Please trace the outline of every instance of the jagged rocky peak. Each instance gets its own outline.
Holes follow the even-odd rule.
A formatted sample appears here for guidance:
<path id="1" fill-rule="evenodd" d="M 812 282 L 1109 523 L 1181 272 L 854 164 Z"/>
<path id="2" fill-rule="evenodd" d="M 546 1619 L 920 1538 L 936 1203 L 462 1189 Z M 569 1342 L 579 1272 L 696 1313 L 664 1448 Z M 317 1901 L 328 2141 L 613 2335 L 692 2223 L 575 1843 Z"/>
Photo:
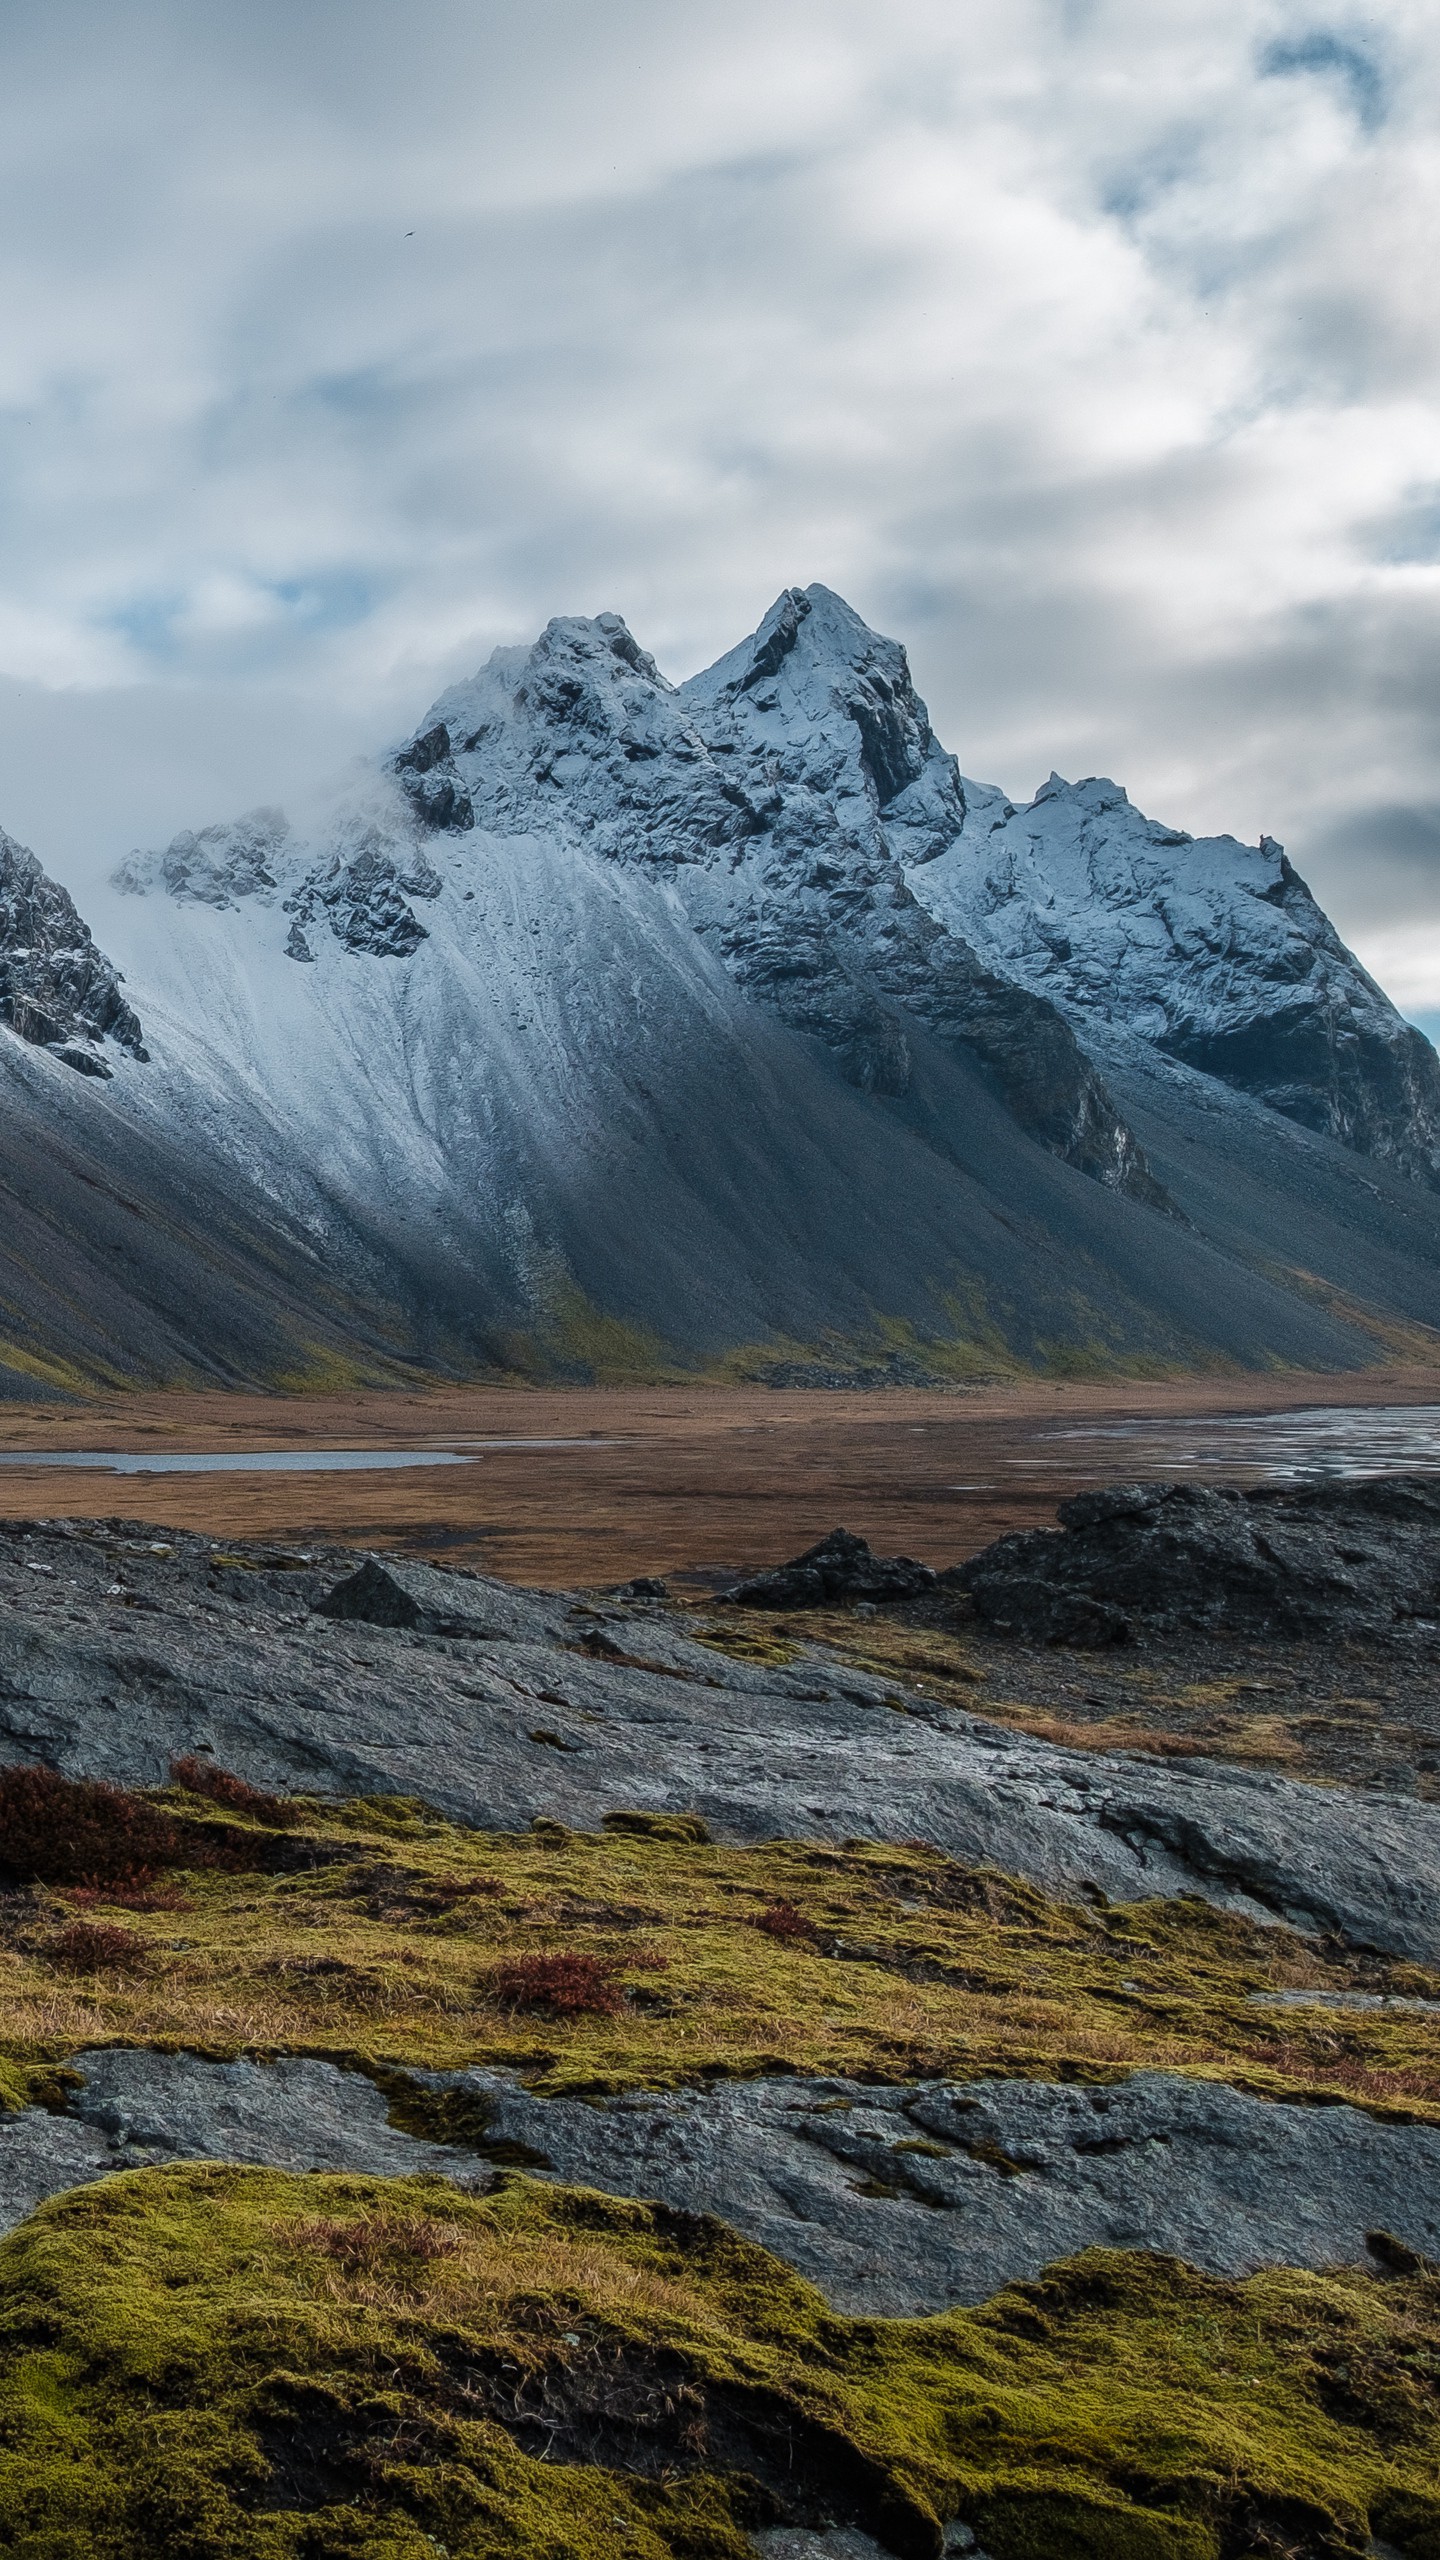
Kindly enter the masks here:
<path id="1" fill-rule="evenodd" d="M 450 760 L 476 825 L 504 834 L 559 827 L 603 854 L 661 869 L 708 858 L 758 829 L 759 814 L 706 750 L 678 695 L 616 613 L 593 618 L 556 617 L 531 648 L 499 648 L 477 676 L 443 694 L 427 715 L 419 736 L 443 734 L 451 741 Z"/>
<path id="2" fill-rule="evenodd" d="M 47 1049 L 75 1071 L 104 1079 L 114 1073 L 103 1046 L 110 1040 L 143 1062 L 146 1056 L 139 1019 L 122 994 L 119 974 L 98 947 L 66 890 L 46 875 L 34 854 L 0 830 L 0 1019 L 29 1044 Z"/>
<path id="3" fill-rule="evenodd" d="M 246 901 L 261 908 L 277 906 L 291 919 L 283 946 L 288 958 L 313 964 L 317 929 L 325 928 L 346 951 L 386 958 L 408 957 L 428 935 L 409 901 L 438 898 L 443 884 L 424 846 L 440 820 L 425 815 L 392 759 L 389 767 L 368 775 L 333 808 L 315 841 L 296 837 L 283 811 L 263 806 L 234 821 L 180 833 L 162 853 L 133 853 L 114 875 L 114 886 L 133 896 L 160 890 L 178 902 L 230 909 Z M 437 770 L 438 759 L 405 769 L 426 782 Z"/>
<path id="4" fill-rule="evenodd" d="M 1058 1003 L 1084 1037 L 1114 1052 L 1141 1042 L 1249 1094 L 1296 1121 L 1433 1184 L 1440 1181 L 1440 1061 L 1421 1033 L 1405 1021 L 1343 943 L 1278 842 L 1267 836 L 1252 847 L 1231 836 L 1197 838 L 1150 820 L 1105 776 L 1070 784 L 1054 773 L 1031 804 L 1018 809 L 1000 792 L 965 783 L 966 817 L 961 833 L 939 857 L 910 857 L 910 882 L 932 913 L 971 940 L 990 965 Z"/>
<path id="5" fill-rule="evenodd" d="M 228 909 L 246 898 L 272 899 L 278 888 L 291 831 L 283 810 L 263 805 L 233 821 L 178 833 L 162 853 L 133 852 L 114 873 L 114 885 L 126 894 L 142 894 L 157 884 L 176 899 Z"/>
<path id="6" fill-rule="evenodd" d="M 751 638 L 679 689 L 712 753 L 735 755 L 759 769 L 762 800 L 789 786 L 827 793 L 856 838 L 881 855 L 913 845 L 937 851 L 960 831 L 966 814 L 956 761 L 936 741 L 901 645 L 872 631 L 843 599 L 819 584 L 783 592 Z"/>
<path id="7" fill-rule="evenodd" d="M 930 917 L 907 886 L 889 838 L 892 828 L 907 844 L 952 838 L 965 818 L 955 761 L 937 746 L 899 645 L 874 634 L 840 598 L 819 587 L 786 590 L 749 640 L 685 686 L 672 687 L 617 614 L 555 618 L 532 647 L 498 649 L 477 676 L 441 695 L 401 754 L 452 780 L 478 828 L 500 834 L 561 833 L 590 851 L 667 876 L 703 939 L 747 992 L 831 1052 L 848 1080 L 865 1090 L 898 1097 L 910 1084 L 918 1029 L 981 1060 L 1016 1119 L 1045 1145 L 1097 1179 L 1163 1206 L 1138 1147 L 1054 1006 L 986 971 L 963 939 Z"/>

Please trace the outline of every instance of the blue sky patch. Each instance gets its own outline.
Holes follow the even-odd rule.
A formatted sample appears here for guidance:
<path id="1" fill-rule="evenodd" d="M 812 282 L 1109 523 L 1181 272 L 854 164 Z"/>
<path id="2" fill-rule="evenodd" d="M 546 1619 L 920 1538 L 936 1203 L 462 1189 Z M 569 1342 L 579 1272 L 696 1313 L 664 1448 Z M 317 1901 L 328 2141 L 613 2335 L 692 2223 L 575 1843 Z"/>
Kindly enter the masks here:
<path id="1" fill-rule="evenodd" d="M 1305 35 L 1273 41 L 1261 54 L 1259 68 L 1262 77 L 1286 77 L 1309 73 L 1336 76 L 1348 94 L 1349 102 L 1360 124 L 1370 132 L 1384 124 L 1387 110 L 1385 83 L 1378 63 L 1359 41 L 1320 28 Z"/>

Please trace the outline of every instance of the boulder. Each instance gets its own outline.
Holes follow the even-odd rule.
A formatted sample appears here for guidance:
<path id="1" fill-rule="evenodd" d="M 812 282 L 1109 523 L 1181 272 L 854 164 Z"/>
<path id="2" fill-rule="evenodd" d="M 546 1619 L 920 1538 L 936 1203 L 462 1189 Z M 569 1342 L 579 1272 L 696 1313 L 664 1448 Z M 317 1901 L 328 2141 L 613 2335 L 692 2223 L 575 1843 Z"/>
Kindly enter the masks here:
<path id="1" fill-rule="evenodd" d="M 496 1630 L 486 1616 L 480 1592 L 462 1578 L 424 1565 L 406 1564 L 394 1559 L 384 1563 L 372 1555 L 314 1604 L 315 1614 L 332 1619 L 354 1621 L 377 1627 L 411 1629 L 431 1636 L 486 1637 Z"/>
<path id="2" fill-rule="evenodd" d="M 720 1596 L 733 1604 L 762 1608 L 818 1607 L 840 1603 L 895 1601 L 918 1597 L 934 1588 L 938 1577 L 930 1566 L 905 1557 L 877 1558 L 863 1538 L 838 1527 L 796 1559 L 734 1585 Z"/>

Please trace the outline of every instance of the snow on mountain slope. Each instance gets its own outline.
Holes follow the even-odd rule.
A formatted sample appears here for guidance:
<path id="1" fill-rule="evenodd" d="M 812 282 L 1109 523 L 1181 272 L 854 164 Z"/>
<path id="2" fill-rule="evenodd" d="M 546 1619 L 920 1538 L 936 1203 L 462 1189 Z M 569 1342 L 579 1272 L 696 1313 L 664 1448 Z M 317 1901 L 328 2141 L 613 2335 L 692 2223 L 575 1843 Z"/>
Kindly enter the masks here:
<path id="1" fill-rule="evenodd" d="M 1422 1034 L 1402 1018 L 1348 950 L 1273 838 L 1251 847 L 1229 836 L 1197 839 L 1146 819 L 1108 778 L 1069 784 L 1053 774 L 1031 805 L 1018 810 L 996 790 L 964 782 L 965 823 L 947 846 L 910 849 L 906 878 L 931 913 L 972 940 L 991 966 L 1050 998 L 1066 1012 L 1080 1037 L 1108 1058 L 1144 1041 L 1363 1153 L 1429 1182 L 1440 1182 L 1440 1061 Z"/>
<path id="2" fill-rule="evenodd" d="M 672 688 L 615 615 L 561 620 L 449 691 L 309 837 L 266 808 L 123 865 L 103 930 L 132 984 L 149 1058 L 107 1042 L 108 1100 L 152 1146 L 178 1153 L 303 1243 L 409 1359 L 582 1369 L 730 1354 L 783 1359 L 790 1369 L 1052 1358 L 1354 1362 L 1374 1355 L 1372 1309 L 1440 1323 L 1440 1200 L 1403 1177 L 1424 1156 L 1418 1106 L 1374 1169 L 1384 1215 L 1353 1217 L 1346 1149 L 1175 1061 L 1169 964 L 1154 946 L 1155 1003 L 1106 1022 L 1062 974 L 1051 988 L 1024 930 L 1025 889 L 992 896 L 986 862 L 1016 813 L 966 787 L 931 731 L 901 651 L 820 587 L 784 593 L 753 636 L 702 676 Z M 1246 1113 L 1277 1133 L 1284 1161 L 1251 1184 L 1255 1214 L 1227 1224 L 1169 1110 L 1164 1074 L 1219 1098 L 1221 1153 Z M 1194 928 L 1189 985 L 1226 1024 L 1300 981 L 1261 969 L 1226 913 L 1239 897 L 1225 855 L 1206 870 L 1210 943 Z M 1118 856 L 1072 881 L 1086 934 L 1120 936 L 1111 981 L 1139 972 L 1148 912 Z M 1295 1282 L 1282 1235 L 1287 1166 L 1318 1207 Z M 1330 928 L 1259 898 L 1313 961 Z M 1150 896 L 1177 917 L 1179 900 L 1149 833 Z M 1116 1090 L 1131 1094 L 1166 1178 L 1156 1181 Z M 1347 957 L 1330 935 L 1325 966 L 1353 1010 Z M 1327 1284 L 1359 1302 L 1359 1315 L 1323 1303 Z"/>
<path id="3" fill-rule="evenodd" d="M 876 818 L 881 795 L 909 787 L 930 759 L 937 802 L 951 763 L 936 749 L 894 644 L 878 640 L 840 600 L 821 589 L 783 595 L 751 642 L 677 692 L 614 615 L 553 621 L 532 649 L 499 651 L 479 677 L 440 698 L 395 766 L 408 783 L 417 755 L 425 761 L 425 787 L 444 791 L 446 827 L 477 820 L 498 830 L 547 828 L 672 881 L 696 927 L 736 979 L 789 1024 L 832 1050 L 848 1080 L 867 1092 L 905 1093 L 913 1023 L 981 1059 L 1018 1122 L 1044 1145 L 1103 1182 L 1160 1205 L 1158 1191 L 1094 1071 L 1053 1006 L 983 969 L 968 945 L 929 916 L 908 890 Z"/>
<path id="4" fill-rule="evenodd" d="M 869 1096 L 843 1079 L 829 1054 L 750 1002 L 693 924 L 667 866 L 622 862 L 554 822 L 546 833 L 436 832 L 427 852 L 436 880 L 413 948 L 398 953 L 387 927 L 373 948 L 312 921 L 309 960 L 288 957 L 296 914 L 328 863 L 312 847 L 276 840 L 253 888 L 236 877 L 233 839 L 217 831 L 208 855 L 230 886 L 196 877 L 193 854 L 179 900 L 132 867 L 106 930 L 145 981 L 149 1065 L 121 1078 L 127 1108 L 207 1161 L 223 1158 L 304 1228 L 355 1288 L 381 1289 L 484 1359 L 594 1360 L 592 1310 L 643 1337 L 609 1356 L 714 1355 L 738 1344 L 876 1339 L 877 1320 L 899 1323 L 923 1343 L 980 1342 L 991 1360 L 1009 1343 L 1029 1356 L 1083 1324 L 1095 1345 L 1194 1359 L 1216 1340 L 1216 1274 L 1185 1230 L 1082 1176 L 1021 1135 L 975 1064 L 952 1056 L 917 1025 L 908 1096 Z M 1302 1328 L 1305 1357 L 1354 1360 L 1360 1346 L 1351 1332 L 1253 1280 L 1223 1295 L 1225 1347 L 1243 1359 Z M 406 809 L 371 799 L 391 832 L 368 856 L 400 881 L 415 858 Z"/>

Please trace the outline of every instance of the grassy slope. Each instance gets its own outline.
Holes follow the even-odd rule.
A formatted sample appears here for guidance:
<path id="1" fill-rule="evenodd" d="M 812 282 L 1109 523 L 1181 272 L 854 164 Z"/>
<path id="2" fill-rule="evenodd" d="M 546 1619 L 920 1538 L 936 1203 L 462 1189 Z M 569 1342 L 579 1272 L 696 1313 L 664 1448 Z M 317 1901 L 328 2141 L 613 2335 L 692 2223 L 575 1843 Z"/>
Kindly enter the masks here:
<path id="1" fill-rule="evenodd" d="M 1192 1899 L 1101 1909 L 1050 1900 L 1032 1886 L 960 1867 L 925 1847 L 710 1844 L 685 1817 L 622 1816 L 597 1835 L 545 1824 L 522 1836 L 464 1832 L 411 1805 L 366 1803 L 314 1814 L 283 1852 L 326 1862 L 292 1874 L 194 1872 L 137 1888 L 41 1888 L 7 1906 L 0 1974 L 0 2052 L 14 2069 L 55 2063 L 81 2045 L 123 2040 L 221 2054 L 302 2052 L 383 2067 L 507 2064 L 542 2092 L 597 2092 L 782 2068 L 898 2080 L 924 2074 L 1113 2080 L 1138 2067 L 1194 2070 L 1268 2095 L 1341 2096 L 1383 2112 L 1440 2121 L 1440 2019 L 1410 2012 L 1265 2011 L 1252 1992 L 1356 1987 L 1440 1998 L 1440 1980 L 1410 1965 L 1326 1955 L 1285 1929 L 1256 1926 Z M 507 1969 L 558 1956 L 582 1958 L 596 1991 L 574 2012 L 511 1981 Z M 240 1826 L 260 1859 L 275 1853 L 275 1834 Z"/>

